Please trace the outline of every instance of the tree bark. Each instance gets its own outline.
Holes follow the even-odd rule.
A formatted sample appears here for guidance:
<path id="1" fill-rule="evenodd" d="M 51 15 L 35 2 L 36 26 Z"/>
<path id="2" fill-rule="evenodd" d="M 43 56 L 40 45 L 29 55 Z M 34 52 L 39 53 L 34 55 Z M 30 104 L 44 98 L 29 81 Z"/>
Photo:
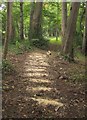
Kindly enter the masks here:
<path id="1" fill-rule="evenodd" d="M 21 0 L 20 5 L 20 39 L 24 39 L 24 34 L 23 29 L 24 31 L 23 19 L 23 2 Z"/>
<path id="2" fill-rule="evenodd" d="M 83 42 L 82 47 L 82 51 L 85 55 L 86 57 L 87 55 L 87 1 L 86 3 L 86 7 L 85 18 L 85 22 L 84 31 Z"/>
<path id="3" fill-rule="evenodd" d="M 42 4 L 44 3 L 40 2 L 38 2 L 34 3 L 33 1 L 32 6 L 30 20 L 30 37 L 29 35 L 30 39 L 30 40 L 35 39 L 41 39 L 42 37 L 42 29 L 41 25 L 42 15 Z"/>
<path id="4" fill-rule="evenodd" d="M 62 49 L 63 49 L 65 41 L 65 34 L 67 26 L 67 2 L 62 2 Z"/>
<path id="5" fill-rule="evenodd" d="M 58 9 L 59 5 L 60 4 L 56 3 L 57 5 L 57 20 L 56 29 L 55 33 L 56 31 L 56 41 L 58 41 Z"/>
<path id="6" fill-rule="evenodd" d="M 72 49 L 73 45 L 74 34 L 76 29 L 76 25 L 78 13 L 80 4 L 80 2 L 73 2 L 72 5 L 69 19 L 67 26 L 67 28 L 65 37 L 65 41 L 64 50 L 63 48 L 64 53 L 68 55 L 68 56 L 70 55 L 73 56 L 71 55 L 72 51 L 73 47 Z"/>
<path id="7" fill-rule="evenodd" d="M 13 19 L 13 14 L 12 17 L 12 30 L 11 37 L 11 41 L 13 41 L 16 35 L 16 34 L 15 31 L 16 33 L 15 29 L 15 25 Z"/>
<path id="8" fill-rule="evenodd" d="M 10 2 L 7 2 L 7 19 L 6 32 L 6 36 L 4 44 L 4 48 L 3 55 L 3 59 L 6 59 L 8 48 L 8 43 L 12 36 L 12 4 L 14 3 Z"/>

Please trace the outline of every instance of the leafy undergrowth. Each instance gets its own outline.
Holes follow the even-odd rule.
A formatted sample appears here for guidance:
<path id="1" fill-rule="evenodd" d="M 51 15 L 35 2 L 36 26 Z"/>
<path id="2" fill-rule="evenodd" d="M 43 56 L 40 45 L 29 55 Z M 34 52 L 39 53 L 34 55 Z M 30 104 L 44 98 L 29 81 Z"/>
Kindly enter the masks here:
<path id="1" fill-rule="evenodd" d="M 31 41 L 32 46 L 45 50 L 47 50 L 49 42 L 49 39 L 46 39 L 42 38 L 41 40 L 37 39 L 32 39 L 32 43 Z"/>
<path id="2" fill-rule="evenodd" d="M 14 43 L 10 43 L 9 46 L 9 51 L 10 51 L 16 54 L 21 54 L 25 52 L 26 51 L 30 51 L 32 48 L 30 44 L 29 40 L 25 40 L 21 41 L 20 40 L 16 40 Z"/>
<path id="3" fill-rule="evenodd" d="M 21 41 L 19 40 L 14 41 L 16 42 L 10 43 L 9 44 L 9 51 L 15 53 L 16 55 L 21 54 L 25 53 L 23 52 L 28 52 L 33 50 L 33 49 L 37 47 L 38 48 L 45 50 L 49 49 L 48 48 L 49 43 L 49 39 L 45 38 L 47 39 L 42 38 L 41 40 L 37 39 L 32 39 L 32 41 L 26 40 Z"/>
<path id="4" fill-rule="evenodd" d="M 9 74 L 7 75 L 14 73 L 15 69 L 14 68 L 9 61 L 5 60 L 3 60 L 2 63 L 2 73 L 5 74 Z"/>
<path id="5" fill-rule="evenodd" d="M 83 53 L 82 55 L 82 52 L 79 50 L 80 51 L 76 50 L 75 51 L 75 55 L 76 59 L 82 61 L 83 63 L 86 59 L 86 55 L 85 57 Z"/>
<path id="6" fill-rule="evenodd" d="M 85 117 L 85 106 L 86 108 L 85 99 L 85 83 L 83 78 L 84 70 L 84 63 L 83 63 L 79 61 L 76 63 L 69 63 L 69 62 L 62 59 L 60 55 L 58 57 L 58 53 L 52 51 L 50 56 L 47 52 L 40 49 L 38 51 L 38 49 L 33 51 L 18 55 L 12 54 L 12 53 L 8 55 L 8 59 L 18 72 L 19 74 L 17 77 L 12 75 L 6 75 L 4 80 L 3 83 L 3 105 L 2 103 L 3 109 L 3 118 L 54 118 L 81 118 Z M 77 78 L 78 75 L 78 80 Z"/>

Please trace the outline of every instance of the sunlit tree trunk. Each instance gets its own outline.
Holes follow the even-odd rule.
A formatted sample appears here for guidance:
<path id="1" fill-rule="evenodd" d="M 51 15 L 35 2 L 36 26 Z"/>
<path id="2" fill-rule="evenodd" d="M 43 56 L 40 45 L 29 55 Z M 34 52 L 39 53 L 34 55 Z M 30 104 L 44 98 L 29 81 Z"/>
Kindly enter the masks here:
<path id="1" fill-rule="evenodd" d="M 83 41 L 82 47 L 82 51 L 87 57 L 87 1 L 86 3 L 86 7 L 85 20 L 84 32 Z"/>
<path id="2" fill-rule="evenodd" d="M 73 51 L 72 53 L 73 49 L 73 44 L 74 34 L 76 30 L 76 25 L 78 14 L 79 9 L 80 5 L 80 2 L 73 2 L 72 5 L 70 13 L 69 20 L 67 26 L 67 28 L 65 38 L 65 42 L 64 49 L 63 50 L 65 54 L 71 57 L 72 56 L 74 55 L 72 55 Z"/>
<path id="3" fill-rule="evenodd" d="M 20 5 L 20 39 L 24 39 L 24 34 L 23 29 L 24 31 L 23 19 L 23 4 L 22 0 L 21 0 Z"/>
<path id="4" fill-rule="evenodd" d="M 3 58 L 6 59 L 8 48 L 8 43 L 12 36 L 12 2 L 7 2 L 7 19 L 6 32 L 6 36 L 5 40 L 4 45 Z"/>
<path id="5" fill-rule="evenodd" d="M 43 3 L 41 2 L 35 2 L 37 3 L 32 3 L 32 6 L 30 20 L 30 32 L 29 30 L 30 34 L 29 38 L 30 36 L 30 40 L 35 39 L 41 39 L 42 37 L 42 29 L 41 25 L 42 13 L 42 7 Z"/>
<path id="6" fill-rule="evenodd" d="M 65 41 L 65 34 L 67 26 L 67 2 L 62 2 L 62 49 L 63 49 Z M 63 1 L 64 0 L 62 0 L 62 1 Z"/>

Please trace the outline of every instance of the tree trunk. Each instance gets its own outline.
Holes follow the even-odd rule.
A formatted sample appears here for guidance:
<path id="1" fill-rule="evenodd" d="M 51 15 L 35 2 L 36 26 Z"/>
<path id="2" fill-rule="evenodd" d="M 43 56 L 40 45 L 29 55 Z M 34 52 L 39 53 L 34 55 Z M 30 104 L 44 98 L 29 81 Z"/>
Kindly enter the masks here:
<path id="1" fill-rule="evenodd" d="M 40 2 L 38 2 L 34 3 L 33 1 L 32 6 L 30 20 L 30 37 L 29 35 L 30 39 L 30 40 L 35 39 L 41 39 L 42 37 L 42 30 L 41 26 L 42 12 L 42 4 L 44 3 Z"/>
<path id="2" fill-rule="evenodd" d="M 24 30 L 23 19 L 23 2 L 21 0 L 20 5 L 20 39 L 24 40 L 22 39 L 24 39 L 24 35 L 23 28 Z"/>
<path id="3" fill-rule="evenodd" d="M 16 35 L 15 31 L 16 33 L 15 28 L 15 27 L 13 19 L 13 15 L 12 17 L 12 29 L 11 40 L 13 41 Z"/>
<path id="4" fill-rule="evenodd" d="M 84 32 L 83 41 L 82 47 L 82 51 L 85 55 L 86 57 L 87 55 L 87 1 L 86 3 L 86 7 L 85 20 Z"/>
<path id="5" fill-rule="evenodd" d="M 80 21 L 79 19 L 80 23 L 79 21 L 80 25 L 80 30 L 84 29 L 83 28 L 83 22 L 85 11 L 85 3 L 83 1 L 82 5 L 83 4 L 82 8 L 82 12 L 80 16 Z"/>
<path id="6" fill-rule="evenodd" d="M 64 47 L 65 39 L 65 34 L 67 26 L 67 2 L 62 2 L 62 49 Z"/>
<path id="7" fill-rule="evenodd" d="M 71 55 L 72 51 L 73 47 L 72 49 L 73 43 L 74 35 L 76 28 L 76 23 L 79 9 L 80 3 L 81 2 L 73 2 L 72 5 L 69 19 L 67 26 L 67 28 L 65 38 L 65 42 L 64 49 L 63 50 L 66 55 L 71 56 L 73 55 Z"/>
<path id="8" fill-rule="evenodd" d="M 58 41 L 58 19 L 59 15 L 58 17 L 58 11 L 59 3 L 55 3 L 57 4 L 57 20 L 56 31 L 56 41 Z"/>
<path id="9" fill-rule="evenodd" d="M 4 48 L 3 55 L 3 59 L 6 59 L 8 48 L 8 43 L 12 36 L 12 2 L 7 2 L 7 19 L 6 32 L 6 36 L 4 44 Z"/>

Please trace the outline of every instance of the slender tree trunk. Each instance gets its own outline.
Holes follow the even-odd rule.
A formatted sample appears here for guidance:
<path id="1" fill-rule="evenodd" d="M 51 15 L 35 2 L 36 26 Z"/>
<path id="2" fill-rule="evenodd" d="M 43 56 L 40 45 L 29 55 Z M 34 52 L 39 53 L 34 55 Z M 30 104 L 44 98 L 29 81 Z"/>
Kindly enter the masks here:
<path id="1" fill-rule="evenodd" d="M 80 25 L 80 29 L 83 29 L 83 22 L 85 11 L 85 6 L 84 8 L 85 4 L 86 3 L 81 3 L 83 4 L 82 9 L 82 13 L 80 17 L 80 21 L 79 19 L 80 23 L 79 21 Z"/>
<path id="2" fill-rule="evenodd" d="M 24 31 L 24 35 L 26 39 L 27 36 L 27 28 L 25 24 Z"/>
<path id="3" fill-rule="evenodd" d="M 20 5 L 20 39 L 24 39 L 24 34 L 23 29 L 24 31 L 23 19 L 23 2 L 21 0 Z"/>
<path id="4" fill-rule="evenodd" d="M 59 3 L 57 3 L 57 20 L 56 31 L 56 41 L 58 41 L 58 11 Z"/>
<path id="5" fill-rule="evenodd" d="M 72 48 L 73 50 L 72 46 L 73 48 L 73 43 L 74 35 L 76 28 L 76 23 L 79 9 L 80 3 L 81 2 L 73 2 L 72 5 L 69 19 L 67 26 L 67 28 L 65 38 L 65 42 L 64 49 L 63 50 L 66 55 L 71 56 L 73 55 L 71 55 L 72 53 Z"/>
<path id="6" fill-rule="evenodd" d="M 85 20 L 84 32 L 83 41 L 82 47 L 82 51 L 85 55 L 86 57 L 87 55 L 87 1 L 86 3 L 86 7 Z"/>
<path id="7" fill-rule="evenodd" d="M 67 2 L 62 2 L 62 49 L 63 49 L 65 41 L 65 34 L 67 26 Z"/>
<path id="8" fill-rule="evenodd" d="M 6 59 L 8 48 L 8 43 L 12 36 L 11 37 L 12 31 L 12 2 L 7 2 L 7 19 L 6 32 L 6 36 L 4 44 L 4 48 L 3 55 L 3 59 Z"/>
<path id="9" fill-rule="evenodd" d="M 31 41 L 32 37 L 32 33 L 31 30 L 32 26 L 33 14 L 34 14 L 35 2 L 33 2 L 35 1 L 31 2 L 31 6 L 30 19 L 30 25 L 29 32 L 29 36 L 28 36 L 30 39 Z"/>
<path id="10" fill-rule="evenodd" d="M 16 29 L 17 27 L 16 32 L 18 39 L 19 37 L 20 32 L 19 28 L 19 24 L 17 20 L 16 21 L 15 25 L 16 23 Z"/>
<path id="11" fill-rule="evenodd" d="M 32 6 L 30 20 L 30 32 L 29 30 L 30 34 L 29 38 L 30 36 L 30 40 L 35 39 L 41 39 L 42 37 L 42 29 L 41 25 L 42 15 L 42 4 L 44 3 L 40 2 L 35 2 L 37 3 L 33 3 Z"/>
<path id="12" fill-rule="evenodd" d="M 16 33 L 15 34 L 16 30 L 15 32 L 15 27 L 13 19 L 13 15 L 12 17 L 12 29 L 11 40 L 13 41 L 15 37 Z"/>

